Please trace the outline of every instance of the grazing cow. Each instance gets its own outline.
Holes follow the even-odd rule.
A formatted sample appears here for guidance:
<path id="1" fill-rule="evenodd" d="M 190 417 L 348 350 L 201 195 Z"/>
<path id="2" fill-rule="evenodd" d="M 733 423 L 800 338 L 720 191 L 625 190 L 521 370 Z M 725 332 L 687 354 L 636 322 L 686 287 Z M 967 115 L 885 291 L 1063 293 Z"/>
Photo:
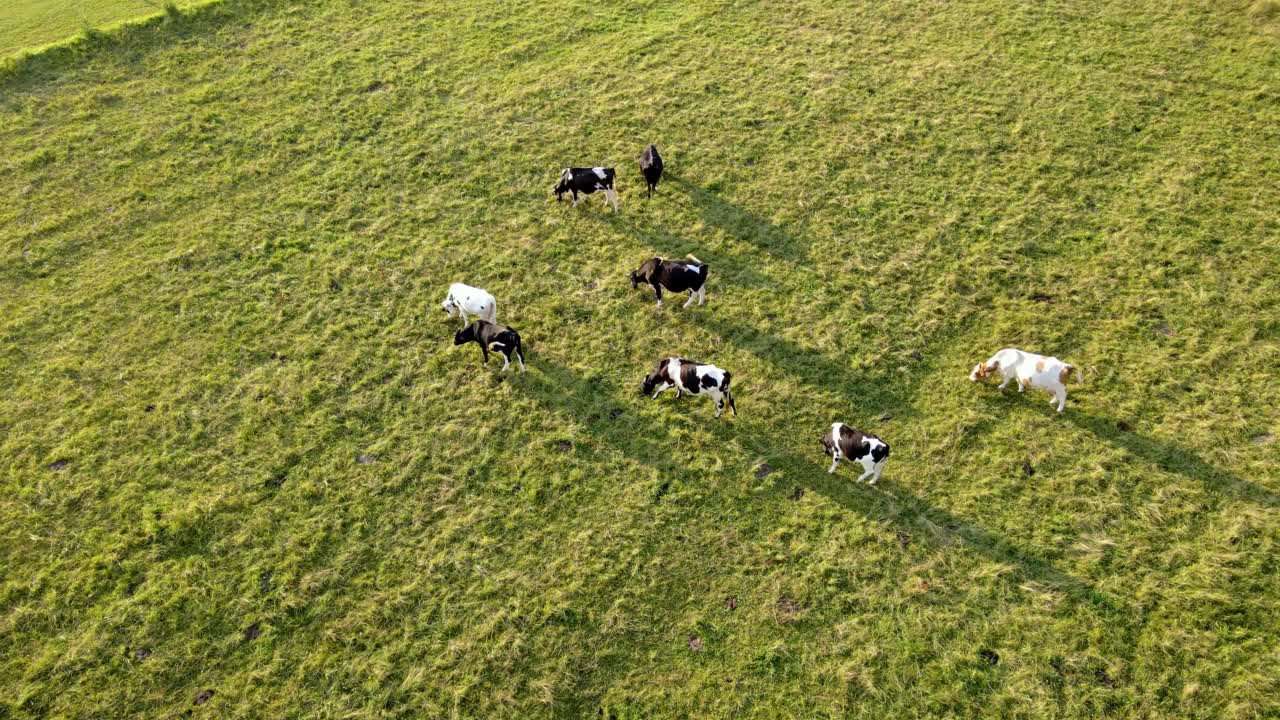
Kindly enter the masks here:
<path id="1" fill-rule="evenodd" d="M 519 335 L 511 328 L 482 320 L 478 320 L 470 323 L 455 334 L 454 342 L 455 346 L 474 341 L 481 347 L 485 366 L 488 362 L 490 351 L 501 352 L 505 359 L 502 371 L 507 371 L 513 353 L 519 363 L 521 371 L 526 371 L 522 356 L 522 345 Z"/>
<path id="2" fill-rule="evenodd" d="M 847 458 L 860 463 L 864 471 L 857 481 L 859 482 L 871 475 L 868 484 L 874 485 L 879 479 L 884 465 L 890 454 L 890 447 L 876 436 L 869 434 L 835 421 L 830 430 L 821 440 L 825 453 L 832 455 L 832 463 L 828 471 L 829 474 L 834 472 L 840 459 Z"/>
<path id="3" fill-rule="evenodd" d="M 469 322 L 468 313 L 478 316 L 482 319 L 492 323 L 496 322 L 496 299 L 487 291 L 461 283 L 453 283 L 449 288 L 447 296 L 441 305 L 450 318 L 460 315 L 464 322 L 464 326 Z"/>
<path id="4" fill-rule="evenodd" d="M 706 394 L 716 403 L 716 418 L 720 417 L 726 402 L 736 417 L 736 405 L 730 390 L 731 376 L 729 372 L 713 365 L 703 364 L 677 357 L 669 357 L 661 360 L 654 371 L 645 377 L 642 386 L 643 393 L 655 399 L 664 391 L 674 387 L 679 398 L 684 392 L 694 395 Z"/>
<path id="5" fill-rule="evenodd" d="M 612 203 L 613 211 L 617 213 L 617 202 L 614 188 L 615 168 L 594 167 L 594 168 L 564 168 L 559 181 L 553 191 L 559 203 L 564 193 L 571 193 L 575 208 L 578 202 L 578 193 L 588 195 L 598 190 L 603 191 L 606 205 Z"/>
<path id="6" fill-rule="evenodd" d="M 688 291 L 690 295 L 682 307 L 687 308 L 697 296 L 699 306 L 705 301 L 705 284 L 709 271 L 709 267 L 691 254 L 687 256 L 691 262 L 672 260 L 656 257 L 644 261 L 638 270 L 629 273 L 633 290 L 641 283 L 651 284 L 657 298 L 657 307 L 662 307 L 662 288 L 674 293 Z"/>
<path id="7" fill-rule="evenodd" d="M 1067 395 L 1066 384 L 1075 367 L 1054 357 L 1048 357 L 1012 348 L 1007 348 L 999 351 L 986 361 L 975 366 L 968 379 L 975 382 L 998 373 L 1004 380 L 997 388 L 1003 390 L 1012 379 L 1017 378 L 1019 393 L 1027 388 L 1042 389 L 1054 395 L 1050 404 L 1057 403 L 1057 412 L 1063 412 Z"/>
<path id="8" fill-rule="evenodd" d="M 649 144 L 642 154 L 639 162 L 641 171 L 648 185 L 648 198 L 652 198 L 652 193 L 658 184 L 663 172 L 663 162 L 655 145 Z"/>

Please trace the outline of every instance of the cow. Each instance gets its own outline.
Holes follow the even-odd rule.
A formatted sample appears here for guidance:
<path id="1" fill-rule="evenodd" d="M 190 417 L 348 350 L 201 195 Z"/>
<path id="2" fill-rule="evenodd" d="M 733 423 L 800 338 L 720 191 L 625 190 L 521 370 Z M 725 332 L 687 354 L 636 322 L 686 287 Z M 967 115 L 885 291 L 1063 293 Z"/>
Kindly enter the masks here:
<path id="1" fill-rule="evenodd" d="M 574 208 L 578 202 L 578 193 L 588 195 L 598 191 L 603 191 L 606 205 L 612 203 L 613 211 L 617 213 L 617 204 L 616 193 L 614 189 L 615 168 L 596 167 L 592 168 L 564 168 L 561 175 L 560 180 L 553 190 L 559 203 L 564 193 L 571 193 Z"/>
<path id="2" fill-rule="evenodd" d="M 715 417 L 720 418 L 726 402 L 736 417 L 736 405 L 730 389 L 731 373 L 713 365 L 704 364 L 678 357 L 669 357 L 661 359 L 654 371 L 646 376 L 642 384 L 642 392 L 646 395 L 652 394 L 652 400 L 665 391 L 674 387 L 677 392 L 677 398 L 686 392 L 692 395 L 707 395 L 717 404 Z"/>
<path id="3" fill-rule="evenodd" d="M 1017 379 L 1019 392 L 1023 392 L 1028 387 L 1047 391 L 1053 395 L 1049 403 L 1057 403 L 1057 412 L 1061 413 L 1064 409 L 1067 395 L 1066 384 L 1075 368 L 1055 357 L 1048 357 L 1012 348 L 1005 348 L 994 354 L 984 363 L 980 363 L 974 367 L 969 377 L 974 382 L 999 374 L 1004 380 L 997 388 L 1003 390 L 1013 379 Z"/>
<path id="4" fill-rule="evenodd" d="M 821 440 L 825 454 L 831 455 L 833 461 L 827 473 L 834 473 L 838 463 L 843 457 L 858 462 L 862 467 L 864 472 L 855 481 L 860 482 L 870 476 L 869 485 L 875 485 L 891 452 L 889 446 L 876 436 L 858 430 L 839 422 L 834 422 L 828 432 Z"/>
<path id="5" fill-rule="evenodd" d="M 657 307 L 662 307 L 662 292 L 664 288 L 673 293 L 689 291 L 689 299 L 681 306 L 687 308 L 697 297 L 699 306 L 705 302 L 705 285 L 710 267 L 691 254 L 687 256 L 690 262 L 653 257 L 643 262 L 640 267 L 629 275 L 633 290 L 643 283 L 651 285 L 657 298 Z"/>
<path id="6" fill-rule="evenodd" d="M 642 154 L 639 162 L 640 168 L 648 186 L 648 198 L 650 198 L 662 175 L 664 166 L 661 158 L 655 145 L 649 144 Z"/>
<path id="7" fill-rule="evenodd" d="M 513 354 L 518 361 L 522 372 L 526 371 L 522 356 L 522 344 L 519 335 L 511 328 L 483 320 L 477 320 L 471 322 L 455 334 L 454 341 L 455 346 L 470 342 L 476 342 L 482 350 L 484 365 L 488 364 L 490 350 L 504 354 L 504 364 L 501 370 L 506 372 Z"/>
<path id="8" fill-rule="evenodd" d="M 465 325 L 469 322 L 468 313 L 479 316 L 483 320 L 496 324 L 496 299 L 487 291 L 458 282 L 450 285 L 447 296 L 441 305 L 450 318 L 460 315 Z"/>

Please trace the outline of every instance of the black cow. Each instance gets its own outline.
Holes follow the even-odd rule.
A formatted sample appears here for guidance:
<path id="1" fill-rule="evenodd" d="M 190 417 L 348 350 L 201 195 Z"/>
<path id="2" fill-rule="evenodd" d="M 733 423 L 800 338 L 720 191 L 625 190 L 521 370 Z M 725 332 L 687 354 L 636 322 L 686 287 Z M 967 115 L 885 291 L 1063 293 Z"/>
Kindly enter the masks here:
<path id="1" fill-rule="evenodd" d="M 875 484 L 879 479 L 884 465 L 890 454 L 890 447 L 876 436 L 853 428 L 836 421 L 821 441 L 825 453 L 831 455 L 833 460 L 828 472 L 833 474 L 840 459 L 847 458 L 859 463 L 864 470 L 858 481 L 871 476 L 867 484 Z"/>
<path id="2" fill-rule="evenodd" d="M 639 162 L 641 171 L 646 180 L 648 187 L 648 197 L 652 198 L 652 193 L 658 184 L 663 172 L 663 162 L 655 145 L 649 144 L 642 154 Z"/>
<path id="3" fill-rule="evenodd" d="M 552 191 L 560 202 L 564 193 L 571 193 L 575 208 L 578 201 L 578 192 L 588 196 L 598 190 L 603 191 L 606 204 L 612 203 L 614 212 L 617 212 L 616 193 L 614 189 L 615 168 L 593 167 L 595 168 L 565 168 L 562 172 L 559 182 Z"/>
<path id="4" fill-rule="evenodd" d="M 482 320 L 477 320 L 471 322 L 455 334 L 454 342 L 455 346 L 474 341 L 481 347 L 485 364 L 487 365 L 490 351 L 501 352 L 504 356 L 503 372 L 508 369 L 513 353 L 519 362 L 522 373 L 526 371 L 521 352 L 522 346 L 519 335 L 512 328 Z"/>
<path id="5" fill-rule="evenodd" d="M 689 291 L 690 297 L 682 307 L 688 307 L 696 296 L 701 306 L 705 300 L 705 285 L 710 267 L 691 254 L 687 256 L 691 262 L 672 260 L 656 257 L 647 260 L 636 270 L 629 275 L 633 289 L 642 283 L 650 284 L 655 292 L 658 307 L 662 306 L 662 288 L 674 293 Z"/>

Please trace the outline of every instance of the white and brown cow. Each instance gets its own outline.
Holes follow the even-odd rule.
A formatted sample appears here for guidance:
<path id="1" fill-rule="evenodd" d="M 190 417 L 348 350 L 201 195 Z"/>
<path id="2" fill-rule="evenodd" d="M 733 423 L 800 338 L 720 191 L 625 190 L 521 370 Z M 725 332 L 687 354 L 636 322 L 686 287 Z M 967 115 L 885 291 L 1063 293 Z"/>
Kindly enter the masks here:
<path id="1" fill-rule="evenodd" d="M 828 471 L 833 474 L 840 459 L 849 459 L 859 463 L 864 471 L 857 481 L 861 481 L 870 476 L 869 484 L 875 484 L 879 479 L 884 465 L 890 454 L 890 447 L 878 437 L 858 430 L 839 422 L 834 422 L 828 432 L 821 440 L 825 453 L 831 455 L 832 463 Z"/>
<path id="2" fill-rule="evenodd" d="M 996 353 L 985 362 L 975 366 L 968 379 L 975 382 L 998 373 L 1004 380 L 997 388 L 1003 390 L 1013 379 L 1017 378 L 1019 393 L 1027 388 L 1042 389 L 1052 394 L 1051 404 L 1056 403 L 1058 413 L 1064 410 L 1067 394 L 1066 383 L 1074 370 L 1073 366 L 1058 359 L 1007 347 Z"/>
<path id="3" fill-rule="evenodd" d="M 727 401 L 728 406 L 736 417 L 736 406 L 730 390 L 731 376 L 729 372 L 713 365 L 705 364 L 678 357 L 668 357 L 661 360 L 654 371 L 645 377 L 642 386 L 643 393 L 655 399 L 664 391 L 675 387 L 678 398 L 684 393 L 695 395 L 708 395 L 716 404 L 716 418 L 720 417 Z"/>

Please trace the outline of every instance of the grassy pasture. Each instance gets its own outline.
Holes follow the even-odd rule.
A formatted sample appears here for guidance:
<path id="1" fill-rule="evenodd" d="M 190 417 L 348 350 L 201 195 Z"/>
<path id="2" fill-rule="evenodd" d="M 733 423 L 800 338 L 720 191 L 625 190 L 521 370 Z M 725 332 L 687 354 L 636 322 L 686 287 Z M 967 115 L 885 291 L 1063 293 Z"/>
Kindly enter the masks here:
<path id="1" fill-rule="evenodd" d="M 0 8 L 0 59 L 25 50 L 65 40 L 83 32 L 85 28 L 102 29 L 122 22 L 163 12 L 165 4 L 151 0 L 7 0 Z M 172 3 L 177 8 L 187 8 L 197 3 L 188 1 Z"/>
<path id="2" fill-rule="evenodd" d="M 912 1 L 890 2 L 266 2 L 232 0 L 25 59 L 0 74 L 0 717 L 725 717 L 1275 717 L 1280 711 L 1279 345 L 1280 59 L 1268 15 L 1245 3 Z M 458 278 L 489 288 L 528 345 L 526 376 L 479 369 L 476 347 L 455 348 L 438 301 Z M 1058 355 L 1085 370 L 1060 417 L 1041 394 L 1022 396 L 967 382 L 970 366 L 1006 344 Z M 731 369 L 741 415 L 716 422 L 706 399 L 640 398 L 639 380 L 661 354 L 677 352 Z M 707 306 L 659 311 L 625 277 L 647 255 L 689 252 L 712 264 Z M 852 486 L 848 465 L 829 477 L 816 440 L 834 418 L 879 433 L 894 449 L 880 488 Z M 600 162 L 620 168 L 621 214 L 555 203 L 549 192 L 560 166 Z M 670 174 L 650 203 L 634 161 L 647 141 L 663 149 Z"/>

